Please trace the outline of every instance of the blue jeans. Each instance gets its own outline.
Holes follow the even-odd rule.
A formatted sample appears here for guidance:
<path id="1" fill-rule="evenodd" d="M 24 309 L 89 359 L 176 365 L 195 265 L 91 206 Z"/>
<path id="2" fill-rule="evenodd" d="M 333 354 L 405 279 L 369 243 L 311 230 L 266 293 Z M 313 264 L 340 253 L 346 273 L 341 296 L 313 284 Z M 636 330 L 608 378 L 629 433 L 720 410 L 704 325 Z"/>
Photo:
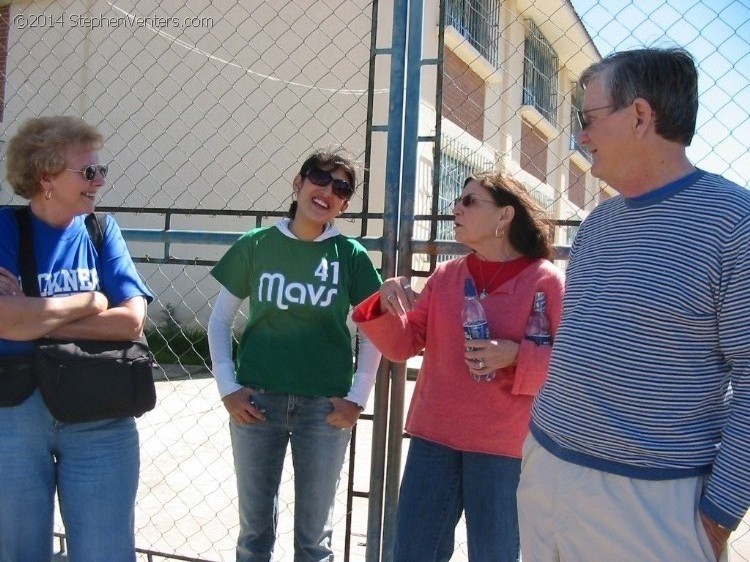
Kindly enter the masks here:
<path id="1" fill-rule="evenodd" d="M 352 429 L 339 429 L 329 425 L 324 418 L 334 409 L 327 397 L 309 397 L 256 391 L 253 397 L 257 408 L 265 411 L 266 421 L 249 424 L 230 423 L 230 428 L 237 481 L 240 516 L 240 530 L 237 549 L 237 562 L 268 562 L 272 559 L 278 520 L 278 492 L 287 446 L 291 442 L 295 486 L 294 525 L 295 562 L 320 562 L 333 560 L 331 545 L 333 508 L 340 474 Z"/>
<path id="2" fill-rule="evenodd" d="M 49 562 L 52 554 L 54 515 L 54 494 L 57 489 L 61 513 L 67 536 L 69 558 L 76 562 L 133 562 L 135 558 L 134 529 L 134 509 L 139 469 L 139 450 L 137 429 L 133 417 L 74 424 L 59 423 L 49 413 L 38 390 L 21 405 L 0 409 L 0 562 Z"/>
<path id="3" fill-rule="evenodd" d="M 520 474 L 521 460 L 513 458 L 487 454 L 464 452 L 417 438 L 412 438 L 410 444 L 398 502 L 393 562 L 447 562 L 453 553 L 455 528 L 465 510 L 470 562 L 517 562 L 519 555 L 519 538 L 516 495 Z"/>

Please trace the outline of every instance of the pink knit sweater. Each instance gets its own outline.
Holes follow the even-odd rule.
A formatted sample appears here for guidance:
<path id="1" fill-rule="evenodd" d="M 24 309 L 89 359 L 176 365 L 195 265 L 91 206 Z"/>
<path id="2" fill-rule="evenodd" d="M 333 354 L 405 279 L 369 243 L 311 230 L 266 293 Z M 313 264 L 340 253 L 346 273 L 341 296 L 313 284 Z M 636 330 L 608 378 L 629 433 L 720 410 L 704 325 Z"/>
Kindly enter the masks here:
<path id="1" fill-rule="evenodd" d="M 532 401 L 546 377 L 551 348 L 538 346 L 524 338 L 526 321 L 531 312 L 535 291 L 544 291 L 547 297 L 547 311 L 552 328 L 553 340 L 560 320 L 564 280 L 563 272 L 546 260 L 537 260 L 487 296 L 482 302 L 486 311 L 492 339 L 509 339 L 521 343 L 515 366 L 499 370 L 494 381 L 487 383 L 474 382 L 464 361 L 465 343 L 461 319 L 464 283 L 469 274 L 465 256 L 440 265 L 431 276 L 419 297 L 415 309 L 404 318 L 385 313 L 369 317 L 378 292 L 355 308 L 353 320 L 388 359 L 401 362 L 425 349 L 406 423 L 408 434 L 460 450 L 521 458 L 521 445 L 527 434 Z"/>

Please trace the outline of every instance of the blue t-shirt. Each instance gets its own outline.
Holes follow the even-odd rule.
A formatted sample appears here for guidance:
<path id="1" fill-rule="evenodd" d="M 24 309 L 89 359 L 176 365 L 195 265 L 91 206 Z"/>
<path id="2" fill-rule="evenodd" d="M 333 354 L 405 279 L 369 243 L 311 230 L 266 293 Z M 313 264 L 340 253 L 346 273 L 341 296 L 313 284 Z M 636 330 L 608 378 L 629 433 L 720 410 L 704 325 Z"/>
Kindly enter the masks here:
<path id="1" fill-rule="evenodd" d="M 150 303 L 154 297 L 139 275 L 127 248 L 119 227 L 113 217 L 107 215 L 103 239 L 101 256 L 97 251 L 85 225 L 85 215 L 76 216 L 70 225 L 62 229 L 50 226 L 40 220 L 31 213 L 34 250 L 40 295 L 44 297 L 63 296 L 90 291 L 101 291 L 108 297 L 111 306 L 116 306 L 132 297 L 143 296 Z M 20 235 L 14 208 L 0 208 L 0 265 L 20 277 Z M 0 339 L 0 355 L 30 354 L 34 344 L 30 342 L 20 342 Z"/>

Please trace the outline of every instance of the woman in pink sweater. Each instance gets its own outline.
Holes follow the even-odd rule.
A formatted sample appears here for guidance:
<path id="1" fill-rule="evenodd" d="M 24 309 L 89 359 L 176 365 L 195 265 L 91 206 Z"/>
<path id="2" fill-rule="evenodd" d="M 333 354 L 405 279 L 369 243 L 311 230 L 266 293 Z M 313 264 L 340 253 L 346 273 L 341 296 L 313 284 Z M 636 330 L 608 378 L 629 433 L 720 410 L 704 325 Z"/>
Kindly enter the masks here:
<path id="1" fill-rule="evenodd" d="M 400 362 L 425 350 L 405 428 L 411 437 L 399 498 L 394 562 L 440 562 L 449 560 L 453 551 L 455 526 L 465 511 L 470 562 L 516 561 L 520 557 L 515 495 L 520 473 L 522 443 L 527 433 L 532 401 L 546 377 L 551 348 L 523 338 L 536 292 L 545 292 L 553 339 L 560 319 L 564 274 L 547 260 L 551 257 L 548 223 L 543 212 L 520 184 L 499 174 L 484 174 L 468 178 L 454 208 L 456 239 L 473 250 L 470 254 L 438 265 L 420 295 L 413 293 L 406 277 L 388 279 L 378 292 L 355 308 L 354 321 L 387 358 Z M 472 350 L 467 350 L 462 323 L 465 279 L 473 278 L 488 318 L 490 340 L 471 340 Z M 476 382 L 472 376 L 494 373 L 496 378 L 488 382 Z"/>

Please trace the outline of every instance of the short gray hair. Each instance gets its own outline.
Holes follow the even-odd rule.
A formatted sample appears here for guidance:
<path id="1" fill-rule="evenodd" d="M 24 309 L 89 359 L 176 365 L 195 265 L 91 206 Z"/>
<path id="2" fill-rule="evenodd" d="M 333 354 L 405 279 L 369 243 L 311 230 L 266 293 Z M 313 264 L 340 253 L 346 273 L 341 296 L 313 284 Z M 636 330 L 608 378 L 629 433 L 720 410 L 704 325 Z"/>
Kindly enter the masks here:
<path id="1" fill-rule="evenodd" d="M 646 48 L 613 53 L 587 68 L 580 77 L 580 84 L 585 87 L 593 78 L 601 77 L 603 86 L 615 110 L 627 107 L 637 98 L 644 98 L 654 110 L 656 132 L 665 139 L 689 146 L 695 133 L 698 105 L 698 78 L 694 58 L 683 48 Z"/>

